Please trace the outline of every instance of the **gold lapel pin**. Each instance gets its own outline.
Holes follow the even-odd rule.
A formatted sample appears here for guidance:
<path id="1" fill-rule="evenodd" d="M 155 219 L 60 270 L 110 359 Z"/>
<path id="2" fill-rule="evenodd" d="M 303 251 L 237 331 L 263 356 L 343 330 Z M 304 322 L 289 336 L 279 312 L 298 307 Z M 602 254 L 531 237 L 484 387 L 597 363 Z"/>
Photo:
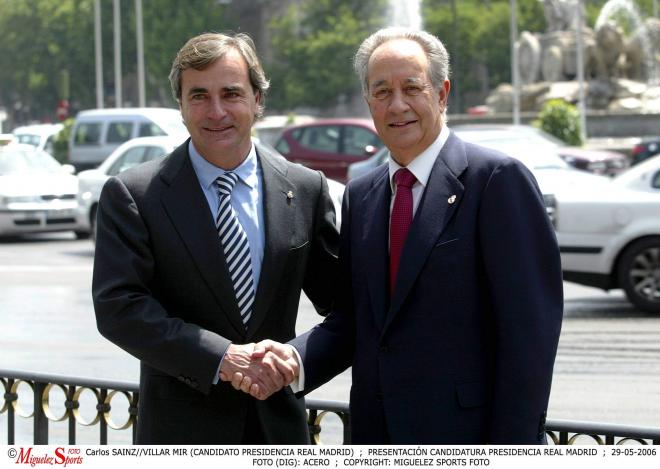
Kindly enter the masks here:
<path id="1" fill-rule="evenodd" d="M 456 200 L 456 195 L 453 195 L 449 197 L 447 201 L 448 201 L 449 204 L 453 204 Z"/>
<path id="2" fill-rule="evenodd" d="M 294 197 L 294 195 L 292 191 L 289 191 L 286 193 L 287 199 L 293 199 Z"/>

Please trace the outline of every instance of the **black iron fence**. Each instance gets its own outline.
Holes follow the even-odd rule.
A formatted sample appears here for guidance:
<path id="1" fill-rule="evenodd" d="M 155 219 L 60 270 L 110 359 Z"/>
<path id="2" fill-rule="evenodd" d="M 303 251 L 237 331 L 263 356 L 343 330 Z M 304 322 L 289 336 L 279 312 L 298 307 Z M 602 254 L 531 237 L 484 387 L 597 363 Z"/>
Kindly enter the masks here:
<path id="1" fill-rule="evenodd" d="M 33 420 L 33 444 L 49 444 L 49 422 L 66 422 L 68 426 L 68 444 L 76 445 L 76 431 L 79 426 L 99 428 L 98 442 L 102 445 L 108 444 L 108 430 L 131 432 L 130 440 L 135 443 L 135 433 L 139 392 L 137 384 L 5 370 L 0 370 L 0 382 L 4 389 L 4 400 L 0 409 L 0 422 L 6 413 L 7 435 L 7 445 L 15 444 L 16 426 L 16 416 Z M 643 427 L 587 422 L 548 419 L 546 426 L 549 442 L 557 445 L 592 444 L 622 445 L 627 444 L 660 445 L 660 428 Z M 313 444 L 322 444 L 322 423 L 327 416 L 334 415 L 339 418 L 343 431 L 342 444 L 350 444 L 350 416 L 347 402 L 307 399 L 308 423 Z M 82 412 L 82 400 L 91 401 L 91 411 Z"/>

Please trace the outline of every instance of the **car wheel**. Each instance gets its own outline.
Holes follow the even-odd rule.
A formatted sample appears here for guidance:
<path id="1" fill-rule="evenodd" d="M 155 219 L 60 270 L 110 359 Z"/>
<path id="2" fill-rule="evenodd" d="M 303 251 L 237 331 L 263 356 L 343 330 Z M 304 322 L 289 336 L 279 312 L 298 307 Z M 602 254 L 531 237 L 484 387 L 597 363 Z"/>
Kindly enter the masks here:
<path id="1" fill-rule="evenodd" d="M 660 313 L 660 237 L 653 237 L 640 240 L 630 245 L 624 252 L 619 263 L 618 274 L 619 284 L 624 290 L 629 300 L 640 310 L 652 313 Z"/>

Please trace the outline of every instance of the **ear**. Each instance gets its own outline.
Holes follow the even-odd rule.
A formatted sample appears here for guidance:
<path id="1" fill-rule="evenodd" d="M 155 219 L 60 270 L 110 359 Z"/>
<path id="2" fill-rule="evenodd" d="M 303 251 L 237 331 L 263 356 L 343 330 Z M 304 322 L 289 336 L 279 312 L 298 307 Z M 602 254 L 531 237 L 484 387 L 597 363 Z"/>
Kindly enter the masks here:
<path id="1" fill-rule="evenodd" d="M 261 92 L 259 91 L 257 91 L 253 94 L 255 94 L 255 103 L 257 106 L 260 105 L 261 101 Z"/>
<path id="2" fill-rule="evenodd" d="M 443 110 L 446 107 L 449 93 L 451 87 L 450 82 L 447 78 L 444 82 L 439 92 L 439 102 Z"/>

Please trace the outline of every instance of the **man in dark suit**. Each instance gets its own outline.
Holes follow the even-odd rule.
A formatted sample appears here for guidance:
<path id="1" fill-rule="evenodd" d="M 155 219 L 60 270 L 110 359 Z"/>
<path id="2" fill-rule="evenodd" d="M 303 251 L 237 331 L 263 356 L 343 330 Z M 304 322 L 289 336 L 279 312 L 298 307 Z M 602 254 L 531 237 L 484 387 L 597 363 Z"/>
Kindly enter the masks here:
<path id="1" fill-rule="evenodd" d="M 395 28 L 378 31 L 363 42 L 354 60 L 376 128 L 392 154 L 389 163 L 349 183 L 344 196 L 340 248 L 340 291 L 335 308 L 322 324 L 290 342 L 302 359 L 300 386 L 308 393 L 351 365 L 353 380 L 350 396 L 352 442 L 362 444 L 535 444 L 545 442 L 544 425 L 563 310 L 562 282 L 558 246 L 535 179 L 519 161 L 493 151 L 463 142 L 446 127 L 445 118 L 449 88 L 447 51 L 437 38 L 424 32 Z M 288 357 L 293 352 L 290 346 L 266 342 L 252 356 L 257 359 L 266 351 Z M 250 392 L 261 388 L 239 373 L 232 377 L 234 385 Z"/>
<path id="2" fill-rule="evenodd" d="M 138 442 L 145 444 L 302 444 L 309 441 L 304 401 L 285 388 L 263 402 L 237 392 L 218 378 L 240 371 L 264 388 L 280 387 L 297 373 L 297 363 L 273 357 L 257 362 L 250 362 L 251 342 L 269 338 L 284 342 L 293 338 L 301 288 L 319 309 L 327 309 L 331 304 L 330 285 L 336 274 L 337 235 L 334 211 L 324 175 L 288 162 L 260 145 L 253 145 L 250 135 L 253 122 L 260 113 L 268 84 L 250 38 L 245 35 L 204 34 L 190 40 L 177 54 L 169 79 L 191 137 L 166 158 L 136 167 L 108 180 L 100 198 L 93 284 L 93 293 L 98 329 L 105 337 L 141 360 Z"/>

